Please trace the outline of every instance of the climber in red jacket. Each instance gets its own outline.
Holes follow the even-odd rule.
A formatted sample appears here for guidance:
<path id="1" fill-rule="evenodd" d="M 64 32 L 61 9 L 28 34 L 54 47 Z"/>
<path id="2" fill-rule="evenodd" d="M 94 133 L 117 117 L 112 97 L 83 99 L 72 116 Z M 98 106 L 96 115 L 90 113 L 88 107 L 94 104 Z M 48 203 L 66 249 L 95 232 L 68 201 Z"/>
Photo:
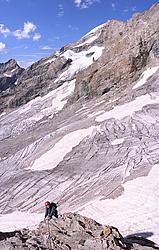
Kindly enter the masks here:
<path id="1" fill-rule="evenodd" d="M 51 203 L 48 201 L 46 201 L 45 204 L 45 219 L 52 219 L 53 215 L 55 218 L 59 218 L 58 217 L 57 205 L 55 203 L 51 202 Z"/>

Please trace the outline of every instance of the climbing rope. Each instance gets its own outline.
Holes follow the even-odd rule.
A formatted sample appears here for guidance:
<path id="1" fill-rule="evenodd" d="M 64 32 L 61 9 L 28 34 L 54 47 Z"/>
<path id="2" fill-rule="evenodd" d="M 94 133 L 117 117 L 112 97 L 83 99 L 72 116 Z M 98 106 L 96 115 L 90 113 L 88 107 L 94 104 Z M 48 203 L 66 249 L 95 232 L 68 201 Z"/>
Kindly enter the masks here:
<path id="1" fill-rule="evenodd" d="M 57 245 L 53 239 L 52 235 L 51 237 L 50 223 L 52 221 L 48 220 L 47 219 L 47 223 L 48 235 L 48 249 L 51 250 L 60 249 L 61 250 L 62 249 L 58 244 Z M 51 224 L 55 226 L 54 222 L 53 224 L 52 222 Z M 58 229 L 60 228 L 56 226 Z"/>
<path id="2" fill-rule="evenodd" d="M 48 234 L 48 248 L 49 250 L 53 250 L 52 245 L 51 233 L 50 229 L 49 220 L 47 220 Z"/>

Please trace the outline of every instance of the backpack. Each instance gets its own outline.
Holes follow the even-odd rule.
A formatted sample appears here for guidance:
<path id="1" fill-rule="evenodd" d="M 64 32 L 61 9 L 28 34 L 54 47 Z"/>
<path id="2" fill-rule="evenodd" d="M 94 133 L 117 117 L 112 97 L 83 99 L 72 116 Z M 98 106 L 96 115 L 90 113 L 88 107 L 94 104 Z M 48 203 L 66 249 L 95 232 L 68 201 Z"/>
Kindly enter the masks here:
<path id="1" fill-rule="evenodd" d="M 53 202 L 50 203 L 51 207 L 55 207 L 53 208 L 57 209 L 57 204 Z"/>

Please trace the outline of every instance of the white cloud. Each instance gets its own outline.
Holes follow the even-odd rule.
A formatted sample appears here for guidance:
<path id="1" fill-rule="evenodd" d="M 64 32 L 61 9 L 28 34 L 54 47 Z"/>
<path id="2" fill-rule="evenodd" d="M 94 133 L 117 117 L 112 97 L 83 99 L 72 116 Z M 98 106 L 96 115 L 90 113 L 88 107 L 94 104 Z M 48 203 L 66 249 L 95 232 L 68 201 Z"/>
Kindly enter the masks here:
<path id="1" fill-rule="evenodd" d="M 73 27 L 70 23 L 68 26 L 69 30 L 70 29 L 73 31 L 78 31 L 80 29 L 78 27 L 74 26 Z"/>
<path id="2" fill-rule="evenodd" d="M 78 7 L 82 9 L 88 8 L 96 2 L 100 2 L 100 0 L 74 0 L 74 5 L 75 3 L 76 7 Z"/>
<path id="3" fill-rule="evenodd" d="M 64 15 L 64 9 L 62 4 L 59 4 L 58 7 L 58 16 L 61 17 Z"/>
<path id="4" fill-rule="evenodd" d="M 36 25 L 31 22 L 27 21 L 28 22 L 24 22 L 24 24 L 23 29 L 18 29 L 14 31 L 12 31 L 7 27 L 3 24 L 0 24 L 0 34 L 1 34 L 5 37 L 9 36 L 10 35 L 16 37 L 18 39 L 25 39 L 32 38 L 34 42 L 35 41 L 38 41 L 41 37 L 41 35 L 38 31 L 37 33 L 37 29 Z"/>
<path id="5" fill-rule="evenodd" d="M 4 35 L 6 38 L 11 32 L 7 27 L 6 28 L 4 24 L 0 24 L 0 33 Z"/>
<path id="6" fill-rule="evenodd" d="M 37 52 L 36 55 L 48 55 L 49 52 Z"/>
<path id="7" fill-rule="evenodd" d="M 114 11 L 116 6 L 115 3 L 114 3 L 111 4 L 113 9 Z"/>
<path id="8" fill-rule="evenodd" d="M 75 5 L 78 7 L 80 7 L 82 0 L 74 0 Z"/>
<path id="9" fill-rule="evenodd" d="M 18 29 L 15 31 L 13 33 L 14 36 L 19 39 L 29 38 L 31 37 L 31 33 L 35 31 L 36 30 L 36 26 L 32 23 L 28 21 L 29 22 L 24 22 L 24 25 L 23 30 Z"/>
<path id="10" fill-rule="evenodd" d="M 129 9 L 124 9 L 123 12 L 127 13 L 128 11 L 129 13 Z"/>
<path id="11" fill-rule="evenodd" d="M 133 13 L 134 12 L 137 10 L 136 6 L 133 6 L 132 9 Z"/>
<path id="12" fill-rule="evenodd" d="M 58 36 L 54 36 L 54 37 L 55 40 L 59 40 L 61 38 Z"/>
<path id="13" fill-rule="evenodd" d="M 11 49 L 28 49 L 28 46 L 24 45 L 18 45 L 20 46 L 16 46 Z"/>
<path id="14" fill-rule="evenodd" d="M 53 48 L 47 45 L 44 46 L 40 48 L 44 50 L 51 50 Z"/>
<path id="15" fill-rule="evenodd" d="M 27 57 L 36 58 L 40 58 L 35 54 L 19 54 L 15 56 L 20 57 Z"/>
<path id="16" fill-rule="evenodd" d="M 33 37 L 33 41 L 37 41 L 41 38 L 41 34 L 39 33 L 35 33 Z"/>
<path id="17" fill-rule="evenodd" d="M 136 6 L 134 6 L 129 9 L 127 8 L 122 11 L 126 13 L 131 12 L 136 12 L 137 10 Z"/>
<path id="18" fill-rule="evenodd" d="M 4 43 L 0 42 L 0 53 L 2 53 L 6 51 L 6 45 Z"/>

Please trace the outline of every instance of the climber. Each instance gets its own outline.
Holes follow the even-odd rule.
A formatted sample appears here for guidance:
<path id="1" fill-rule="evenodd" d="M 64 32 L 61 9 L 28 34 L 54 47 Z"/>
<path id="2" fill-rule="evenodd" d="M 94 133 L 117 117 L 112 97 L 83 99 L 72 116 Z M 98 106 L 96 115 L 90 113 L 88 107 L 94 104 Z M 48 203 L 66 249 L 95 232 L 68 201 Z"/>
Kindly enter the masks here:
<path id="1" fill-rule="evenodd" d="M 45 204 L 45 219 L 52 219 L 53 216 L 57 218 L 58 218 L 58 216 L 57 205 L 55 203 L 51 202 L 51 203 L 48 201 L 46 201 Z"/>

